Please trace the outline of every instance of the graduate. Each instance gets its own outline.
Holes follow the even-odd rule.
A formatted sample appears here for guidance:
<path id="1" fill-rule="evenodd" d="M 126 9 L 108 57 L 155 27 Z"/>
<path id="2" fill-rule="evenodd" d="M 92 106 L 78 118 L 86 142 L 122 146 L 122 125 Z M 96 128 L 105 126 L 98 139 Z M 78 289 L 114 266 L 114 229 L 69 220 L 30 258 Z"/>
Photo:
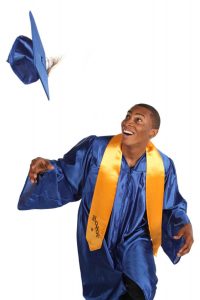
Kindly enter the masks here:
<path id="1" fill-rule="evenodd" d="M 158 134 L 160 123 L 160 116 L 156 109 L 147 104 L 135 104 L 127 113 L 121 124 L 121 133 L 115 136 L 89 136 L 81 141 L 60 159 L 56 160 L 50 160 L 38 157 L 32 160 L 27 178 L 18 203 L 19 210 L 56 208 L 73 201 L 77 201 L 81 199 L 79 208 L 77 226 L 77 239 L 84 298 L 88 300 L 153 300 L 156 292 L 157 278 L 154 257 L 161 246 L 174 265 L 179 261 L 181 257 L 190 251 L 193 241 L 192 227 L 186 212 L 187 204 L 179 192 L 174 162 L 167 156 L 158 150 L 150 140 Z"/>

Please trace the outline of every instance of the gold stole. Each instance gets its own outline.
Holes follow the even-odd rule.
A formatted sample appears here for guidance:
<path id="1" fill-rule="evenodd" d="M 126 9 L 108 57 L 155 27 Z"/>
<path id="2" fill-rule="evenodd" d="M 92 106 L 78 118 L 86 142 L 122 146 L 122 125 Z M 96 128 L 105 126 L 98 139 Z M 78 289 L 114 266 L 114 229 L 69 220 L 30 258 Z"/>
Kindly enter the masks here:
<path id="1" fill-rule="evenodd" d="M 121 165 L 122 154 L 121 147 L 121 133 L 111 138 L 105 150 L 100 166 L 97 178 L 87 225 L 86 238 L 88 242 L 90 250 L 93 251 L 101 248 L 106 231 L 108 225 L 114 202 Z M 151 239 L 153 244 L 153 252 L 155 256 L 161 243 L 162 219 L 162 215 L 164 191 L 164 183 L 165 173 L 162 159 L 158 151 L 150 141 L 146 148 L 146 206 L 147 216 Z"/>

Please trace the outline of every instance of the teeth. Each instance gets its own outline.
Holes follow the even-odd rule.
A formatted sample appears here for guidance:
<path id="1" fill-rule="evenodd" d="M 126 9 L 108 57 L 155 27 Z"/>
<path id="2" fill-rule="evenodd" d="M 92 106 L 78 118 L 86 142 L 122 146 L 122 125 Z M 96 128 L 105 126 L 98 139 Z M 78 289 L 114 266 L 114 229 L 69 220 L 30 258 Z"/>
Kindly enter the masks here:
<path id="1" fill-rule="evenodd" d="M 131 135 L 135 134 L 132 132 L 127 130 L 123 130 L 123 133 Z"/>

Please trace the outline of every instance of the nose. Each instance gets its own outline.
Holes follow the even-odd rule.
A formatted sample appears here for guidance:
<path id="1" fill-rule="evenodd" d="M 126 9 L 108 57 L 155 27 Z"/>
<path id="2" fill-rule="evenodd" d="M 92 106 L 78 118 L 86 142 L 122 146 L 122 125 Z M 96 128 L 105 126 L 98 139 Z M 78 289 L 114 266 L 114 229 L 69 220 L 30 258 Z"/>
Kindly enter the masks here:
<path id="1" fill-rule="evenodd" d="M 123 125 L 128 128 L 129 127 L 133 127 L 134 126 L 134 122 L 131 118 L 127 120 L 126 119 L 124 120 Z"/>

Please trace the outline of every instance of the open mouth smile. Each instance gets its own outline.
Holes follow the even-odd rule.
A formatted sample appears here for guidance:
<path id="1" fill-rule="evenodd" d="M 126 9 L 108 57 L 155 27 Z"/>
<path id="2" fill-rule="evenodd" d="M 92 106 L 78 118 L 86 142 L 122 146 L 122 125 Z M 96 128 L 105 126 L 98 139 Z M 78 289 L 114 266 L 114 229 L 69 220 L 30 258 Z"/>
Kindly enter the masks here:
<path id="1" fill-rule="evenodd" d="M 123 129 L 122 131 L 124 135 L 129 136 L 131 136 L 135 134 L 135 132 L 129 130 Z"/>

